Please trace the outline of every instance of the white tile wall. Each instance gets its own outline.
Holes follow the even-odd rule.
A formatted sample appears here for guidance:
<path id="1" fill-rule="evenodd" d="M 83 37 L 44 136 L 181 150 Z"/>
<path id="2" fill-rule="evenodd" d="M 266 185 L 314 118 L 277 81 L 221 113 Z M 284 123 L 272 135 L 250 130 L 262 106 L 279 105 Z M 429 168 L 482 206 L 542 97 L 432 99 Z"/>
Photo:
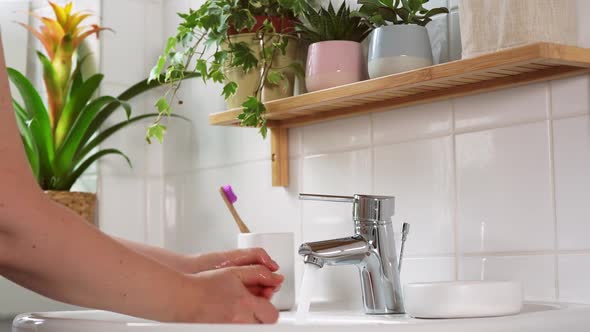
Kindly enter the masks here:
<path id="1" fill-rule="evenodd" d="M 375 148 L 375 172 L 374 179 L 375 185 L 374 192 L 378 194 L 396 196 L 396 213 L 392 220 L 398 225 L 406 221 L 411 223 L 412 236 L 406 247 L 406 254 L 411 255 L 448 254 L 454 252 L 454 225 L 452 217 L 453 180 L 452 161 L 452 140 L 450 136 L 440 138 L 416 141 Z"/>
<path id="2" fill-rule="evenodd" d="M 303 128 L 303 150 L 306 155 L 322 153 L 327 151 L 332 152 L 336 150 L 349 150 L 369 146 L 371 141 L 371 118 L 368 116 L 361 116 L 348 119 L 344 119 L 307 126 Z"/>
<path id="3" fill-rule="evenodd" d="M 101 212 L 111 216 L 106 227 L 114 232 L 186 252 L 229 249 L 235 246 L 236 229 L 217 192 L 219 185 L 232 184 L 239 197 L 236 207 L 255 231 L 294 231 L 299 242 L 345 236 L 352 234 L 351 207 L 344 204 L 297 201 L 297 192 L 336 194 L 370 193 L 395 195 L 397 199 L 396 229 L 402 220 L 412 223 L 403 275 L 404 282 L 472 279 L 481 277 L 481 262 L 485 259 L 486 279 L 516 279 L 524 282 L 527 298 L 538 300 L 559 300 L 590 302 L 586 270 L 590 249 L 584 235 L 590 221 L 584 198 L 588 196 L 590 165 L 589 88 L 587 76 L 538 84 L 294 129 L 290 133 L 291 185 L 288 189 L 270 187 L 269 141 L 260 141 L 253 130 L 213 127 L 207 125 L 207 114 L 225 109 L 219 86 L 193 81 L 186 84 L 179 94 L 185 103 L 177 107 L 178 112 L 192 119 L 191 123 L 176 122 L 169 125 L 170 133 L 162 149 L 150 155 L 143 147 L 129 147 L 156 171 L 145 170 L 143 174 L 108 172 L 101 178 L 101 188 L 105 188 Z M 323 270 L 316 301 L 345 301 L 354 307 L 360 306 L 358 275 L 353 267 Z M 199 5 L 202 1 L 168 0 L 162 3 L 163 37 L 173 33 L 177 22 L 176 13 Z M 455 5 L 447 20 L 449 38 L 448 57 L 455 60 L 461 55 L 457 11 Z M 119 52 L 116 45 L 109 51 L 114 70 L 123 69 L 128 58 L 118 59 Z M 150 59 L 130 65 L 129 74 L 145 75 Z M 133 28 L 123 24 L 118 39 L 135 38 Z M 129 0 L 126 9 L 149 13 L 150 8 L 138 9 L 138 0 Z M 124 190 L 129 200 L 123 203 L 107 196 Z M 151 39 L 137 48 L 154 48 L 159 43 Z M 114 85 L 125 85 L 131 79 L 115 76 Z M 125 221 L 116 226 L 114 221 L 122 216 Z M 110 17 L 124 17 L 119 12 Z M 130 207 L 121 213 L 123 204 Z"/>
<path id="4" fill-rule="evenodd" d="M 496 257 L 492 256 L 476 257 L 468 257 L 463 259 L 460 279 L 465 280 L 514 280 L 522 282 L 525 299 L 531 301 L 551 301 L 556 299 L 555 256 L 551 255 L 528 255 L 526 256 L 512 256 Z"/>
<path id="5" fill-rule="evenodd" d="M 443 101 L 424 105 L 414 106 L 399 109 L 394 112 L 389 112 L 379 113 L 372 115 L 373 123 L 373 135 L 375 144 L 393 143 L 418 139 L 426 137 L 446 135 L 451 133 L 453 126 L 453 115 L 452 103 L 449 101 Z"/>
<path id="6" fill-rule="evenodd" d="M 587 201 L 590 196 L 590 116 L 583 116 L 554 121 L 554 140 L 556 203 L 559 248 L 573 250 L 590 249 L 590 240 L 586 234 L 590 234 L 590 206 Z"/>
<path id="7" fill-rule="evenodd" d="M 561 255 L 558 257 L 559 275 L 559 299 L 564 302 L 585 303 L 590 303 L 590 283 L 587 282 L 590 278 L 590 254 L 586 253 L 587 254 L 577 254 Z"/>
<path id="8" fill-rule="evenodd" d="M 2 41 L 5 57 L 6 65 L 22 72 L 26 72 L 28 34 L 24 28 L 15 22 L 28 22 L 27 12 L 30 10 L 30 2 L 21 0 L 5 0 L 0 2 L 0 32 L 2 35 Z"/>
<path id="9" fill-rule="evenodd" d="M 555 117 L 559 117 L 580 114 L 588 114 L 590 111 L 590 76 L 585 75 L 575 77 L 557 81 L 551 82 L 552 115 Z"/>
<path id="10" fill-rule="evenodd" d="M 125 160 L 117 156 L 108 156 L 99 161 L 99 221 L 101 229 L 108 233 L 138 241 L 161 245 L 168 245 L 175 240 L 165 221 L 166 211 L 165 200 L 167 187 L 164 176 L 165 156 L 164 146 L 158 144 L 148 145 L 144 140 L 146 128 L 150 120 L 131 125 L 114 135 L 102 144 L 101 148 L 118 148 L 130 157 L 134 168 L 129 168 Z M 164 44 L 163 32 L 162 0 L 129 0 L 125 1 L 103 0 L 101 11 L 102 25 L 115 31 L 107 31 L 101 34 L 101 71 L 105 76 L 101 90 L 102 94 L 116 96 L 136 82 L 146 78 Z M 132 100 L 133 116 L 155 112 L 153 105 L 162 91 L 157 91 L 145 94 Z M 124 110 L 120 109 L 108 122 L 106 127 L 125 120 Z"/>
<path id="11" fill-rule="evenodd" d="M 401 277 L 402 284 L 417 282 L 433 282 L 455 280 L 455 259 L 452 257 L 431 257 L 413 258 L 409 257 L 403 260 Z"/>
<path id="12" fill-rule="evenodd" d="M 554 249 L 554 223 L 552 206 L 550 160 L 547 133 L 547 126 L 544 121 L 531 124 L 476 132 L 456 136 L 457 206 L 457 218 L 461 232 L 460 239 L 461 250 L 469 252 L 536 250 Z"/>
<path id="13" fill-rule="evenodd" d="M 454 104 L 455 108 L 455 129 L 463 131 L 494 127 L 508 125 L 517 122 L 529 122 L 535 120 L 546 119 L 548 110 L 547 99 L 547 83 L 538 83 L 517 88 L 486 93 L 457 99 Z"/>

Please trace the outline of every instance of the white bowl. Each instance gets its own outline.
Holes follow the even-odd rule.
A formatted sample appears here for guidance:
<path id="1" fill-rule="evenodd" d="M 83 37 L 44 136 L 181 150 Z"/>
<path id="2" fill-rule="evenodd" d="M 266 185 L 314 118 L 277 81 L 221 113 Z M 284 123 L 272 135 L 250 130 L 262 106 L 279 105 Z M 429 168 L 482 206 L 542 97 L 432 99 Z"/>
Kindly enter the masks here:
<path id="1" fill-rule="evenodd" d="M 510 281 L 456 281 L 452 282 L 412 283 L 404 285 L 404 299 L 406 312 L 413 317 L 420 318 L 458 318 L 479 317 L 500 316 L 516 314 L 521 311 L 523 303 L 522 286 L 520 282 Z"/>

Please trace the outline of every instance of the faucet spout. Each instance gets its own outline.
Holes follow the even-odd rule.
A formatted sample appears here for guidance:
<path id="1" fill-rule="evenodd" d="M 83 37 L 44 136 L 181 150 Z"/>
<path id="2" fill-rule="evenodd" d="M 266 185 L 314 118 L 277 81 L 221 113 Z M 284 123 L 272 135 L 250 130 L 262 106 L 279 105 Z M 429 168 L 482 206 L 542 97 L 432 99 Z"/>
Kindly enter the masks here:
<path id="1" fill-rule="evenodd" d="M 298 253 L 304 257 L 304 262 L 314 264 L 320 267 L 327 265 L 356 265 L 360 264 L 369 256 L 371 251 L 369 243 L 361 236 L 357 235 L 358 236 L 315 242 L 303 243 L 300 247 Z"/>

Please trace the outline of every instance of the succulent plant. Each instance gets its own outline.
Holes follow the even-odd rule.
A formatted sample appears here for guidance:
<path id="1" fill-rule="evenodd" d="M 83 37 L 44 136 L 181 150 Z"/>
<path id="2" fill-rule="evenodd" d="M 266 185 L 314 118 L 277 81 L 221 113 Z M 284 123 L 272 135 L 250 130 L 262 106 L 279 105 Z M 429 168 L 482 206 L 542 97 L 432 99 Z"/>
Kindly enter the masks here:
<path id="1" fill-rule="evenodd" d="M 372 30 L 371 26 L 365 23 L 361 16 L 351 9 L 344 1 L 337 11 L 335 9 L 331 1 L 326 8 L 324 6 L 317 9 L 310 5 L 306 5 L 305 9 L 301 18 L 301 22 L 297 25 L 297 29 L 300 34 L 302 39 L 312 43 L 333 40 L 344 40 L 360 42 L 366 38 Z"/>
<path id="2" fill-rule="evenodd" d="M 429 9 L 424 8 L 424 4 L 428 3 L 429 0 L 359 0 L 358 2 L 361 6 L 358 13 L 371 24 L 375 27 L 386 25 L 389 22 L 394 25 L 409 24 L 415 24 L 421 26 L 425 26 L 432 21 L 432 17 L 439 14 L 448 13 L 448 9 L 444 7 Z"/>

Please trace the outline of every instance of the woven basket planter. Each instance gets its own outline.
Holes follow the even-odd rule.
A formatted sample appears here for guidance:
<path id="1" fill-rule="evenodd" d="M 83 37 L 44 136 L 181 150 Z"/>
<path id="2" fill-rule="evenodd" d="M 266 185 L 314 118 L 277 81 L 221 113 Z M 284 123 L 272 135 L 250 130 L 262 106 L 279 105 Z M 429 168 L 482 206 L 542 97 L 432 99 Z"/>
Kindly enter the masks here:
<path id="1" fill-rule="evenodd" d="M 97 200 L 96 194 L 79 192 L 59 191 L 45 191 L 45 194 L 52 200 L 70 209 L 92 224 L 97 225 L 95 215 Z"/>

